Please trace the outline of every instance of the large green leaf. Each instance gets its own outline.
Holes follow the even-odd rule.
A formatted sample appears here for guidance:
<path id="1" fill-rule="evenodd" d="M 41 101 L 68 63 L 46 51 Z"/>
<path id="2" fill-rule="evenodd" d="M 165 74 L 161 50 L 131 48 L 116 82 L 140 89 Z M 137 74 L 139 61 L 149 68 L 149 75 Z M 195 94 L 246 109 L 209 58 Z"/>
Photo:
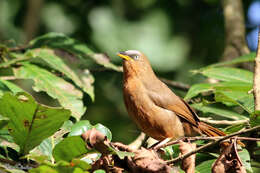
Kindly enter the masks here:
<path id="1" fill-rule="evenodd" d="M 247 92 L 252 89 L 252 84 L 248 83 L 236 82 L 220 82 L 218 83 L 212 83 L 214 84 L 206 83 L 196 84 L 191 87 L 186 95 L 184 99 L 187 100 L 192 98 L 196 96 L 201 93 L 212 91 L 214 92 L 221 91 L 234 91 Z"/>
<path id="2" fill-rule="evenodd" d="M 46 46 L 54 48 L 58 48 L 69 51 L 71 53 L 75 54 L 80 57 L 83 57 L 94 53 L 93 51 L 89 49 L 86 45 L 61 33 L 56 33 L 53 32 L 46 34 L 36 38 L 37 39 L 31 40 L 29 44 L 34 47 L 39 47 Z"/>
<path id="3" fill-rule="evenodd" d="M 3 92 L 8 91 L 10 91 L 14 93 L 15 94 L 19 92 L 23 92 L 25 91 L 13 83 L 6 80 L 4 80 L 0 79 L 0 96 L 4 95 L 3 94 Z"/>
<path id="4" fill-rule="evenodd" d="M 208 77 L 223 81 L 238 82 L 253 83 L 253 73 L 249 71 L 241 69 L 228 67 L 220 67 L 216 68 L 204 68 L 200 70 L 199 69 L 199 74 L 200 73 Z"/>
<path id="5" fill-rule="evenodd" d="M 206 105 L 201 104 L 203 103 L 199 103 L 197 104 L 192 104 L 191 106 L 196 109 L 202 111 L 204 113 L 209 113 L 217 115 L 221 117 L 235 120 L 239 120 L 248 119 L 247 117 L 240 114 L 232 110 L 216 104 Z"/>
<path id="6" fill-rule="evenodd" d="M 204 92 L 213 91 L 214 89 L 213 85 L 208 83 L 199 83 L 201 84 L 196 84 L 191 86 L 191 87 L 187 93 L 184 99 L 184 100 L 188 100 L 198 95 L 199 94 Z"/>
<path id="7" fill-rule="evenodd" d="M 44 139 L 50 136 L 55 133 L 70 116 L 70 111 L 62 108 L 53 108 L 38 104 L 31 96 L 25 93 L 17 93 L 15 96 L 10 93 L 5 93 L 0 100 L 0 108 L 1 106 L 0 113 L 1 115 L 9 118 L 8 128 L 10 133 L 14 140 L 20 147 L 20 151 L 22 154 L 26 154 L 32 149 L 36 146 L 40 144 Z"/>
<path id="8" fill-rule="evenodd" d="M 81 88 L 88 94 L 89 94 L 92 99 L 93 101 L 94 99 L 94 89 L 93 85 L 94 79 L 93 77 L 89 72 L 88 75 L 83 76 L 83 72 L 82 74 L 77 68 L 70 64 L 67 64 L 61 56 L 63 56 L 59 52 L 49 48 L 36 48 L 38 49 L 33 49 L 29 50 L 26 54 L 29 56 L 35 57 L 39 57 L 46 62 L 47 62 L 48 65 L 54 69 L 64 74 L 74 82 L 77 86 Z"/>
<path id="9" fill-rule="evenodd" d="M 254 61 L 256 56 L 256 52 L 252 52 L 252 53 L 247 54 L 234 59 L 229 61 L 225 61 L 223 62 L 217 63 L 210 65 L 207 67 L 205 68 L 212 67 L 216 67 L 228 65 L 232 65 L 242 63 L 248 62 L 252 62 Z"/>
<path id="10" fill-rule="evenodd" d="M 33 65 L 29 63 L 23 63 L 23 66 L 20 67 L 15 70 L 15 76 L 18 78 L 32 79 L 34 81 L 34 85 L 33 89 L 36 91 L 43 91 L 47 92 L 50 96 L 56 99 L 58 99 L 59 103 L 64 107 L 71 110 L 74 117 L 79 120 L 82 115 L 83 115 L 85 111 L 85 107 L 83 106 L 82 97 L 82 92 L 74 87 L 73 85 L 58 77 L 44 69 L 41 68 L 35 65 Z"/>
<path id="11" fill-rule="evenodd" d="M 221 102 L 227 105 L 228 106 L 237 105 L 241 107 L 250 114 L 254 112 L 254 99 L 253 94 L 248 94 L 247 92 L 233 91 L 219 91 L 215 93 L 215 99 L 217 102 Z"/>
<path id="12" fill-rule="evenodd" d="M 87 150 L 84 140 L 79 136 L 72 136 L 68 137 L 63 140 L 56 145 L 53 151 L 53 157 L 54 157 L 56 161 L 64 160 L 66 161 L 70 161 L 74 158 L 79 157 L 89 152 L 89 150 Z"/>

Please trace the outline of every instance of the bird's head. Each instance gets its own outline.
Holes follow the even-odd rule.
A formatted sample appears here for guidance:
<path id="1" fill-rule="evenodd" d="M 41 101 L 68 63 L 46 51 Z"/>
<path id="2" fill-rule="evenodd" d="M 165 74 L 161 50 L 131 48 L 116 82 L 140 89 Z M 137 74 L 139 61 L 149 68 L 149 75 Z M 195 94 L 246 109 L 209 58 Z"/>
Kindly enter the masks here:
<path id="1" fill-rule="evenodd" d="M 138 75 L 144 75 L 147 73 L 151 73 L 153 72 L 148 59 L 144 54 L 139 51 L 135 50 L 128 50 L 126 51 L 118 52 L 117 55 L 121 58 L 123 59 L 123 63 L 124 73 L 132 73 Z"/>

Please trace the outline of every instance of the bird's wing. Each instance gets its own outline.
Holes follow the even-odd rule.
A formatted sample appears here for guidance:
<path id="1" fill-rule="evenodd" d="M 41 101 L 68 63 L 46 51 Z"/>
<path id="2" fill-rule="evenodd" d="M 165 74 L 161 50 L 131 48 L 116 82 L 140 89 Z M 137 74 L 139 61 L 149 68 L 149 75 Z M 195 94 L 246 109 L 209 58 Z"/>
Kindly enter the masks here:
<path id="1" fill-rule="evenodd" d="M 193 109 L 181 98 L 177 96 L 168 88 L 162 92 L 157 92 L 149 91 L 148 93 L 149 96 L 157 106 L 161 107 L 165 109 L 169 110 L 173 112 L 180 117 L 184 119 L 190 123 L 196 126 L 198 126 L 199 118 Z M 162 87 L 160 91 L 164 90 L 163 89 Z"/>

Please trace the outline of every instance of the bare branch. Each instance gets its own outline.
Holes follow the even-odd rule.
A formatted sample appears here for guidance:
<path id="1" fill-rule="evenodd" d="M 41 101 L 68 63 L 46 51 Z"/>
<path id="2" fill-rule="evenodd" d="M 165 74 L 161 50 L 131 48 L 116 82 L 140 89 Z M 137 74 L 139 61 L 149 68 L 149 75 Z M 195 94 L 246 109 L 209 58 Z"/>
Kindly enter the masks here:
<path id="1" fill-rule="evenodd" d="M 180 156 L 174 159 L 167 161 L 167 164 L 171 164 L 177 162 L 186 158 L 196 153 L 212 146 L 225 140 L 233 137 L 239 135 L 250 132 L 255 131 L 260 129 L 260 125 L 258 126 L 256 126 L 252 128 L 243 130 L 238 132 L 236 132 L 226 136 L 224 136 L 221 138 L 215 141 L 209 143 L 200 147 L 199 147 L 196 149 L 190 152 Z"/>

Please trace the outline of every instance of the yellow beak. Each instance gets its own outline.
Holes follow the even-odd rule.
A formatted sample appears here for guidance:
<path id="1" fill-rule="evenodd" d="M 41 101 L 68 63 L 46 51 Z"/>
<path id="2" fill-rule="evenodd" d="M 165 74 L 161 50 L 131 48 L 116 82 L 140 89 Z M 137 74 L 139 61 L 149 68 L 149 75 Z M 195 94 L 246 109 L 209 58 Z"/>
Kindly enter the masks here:
<path id="1" fill-rule="evenodd" d="M 132 58 L 128 56 L 120 53 L 117 53 L 118 56 L 123 59 L 127 60 L 127 61 L 131 59 Z"/>

